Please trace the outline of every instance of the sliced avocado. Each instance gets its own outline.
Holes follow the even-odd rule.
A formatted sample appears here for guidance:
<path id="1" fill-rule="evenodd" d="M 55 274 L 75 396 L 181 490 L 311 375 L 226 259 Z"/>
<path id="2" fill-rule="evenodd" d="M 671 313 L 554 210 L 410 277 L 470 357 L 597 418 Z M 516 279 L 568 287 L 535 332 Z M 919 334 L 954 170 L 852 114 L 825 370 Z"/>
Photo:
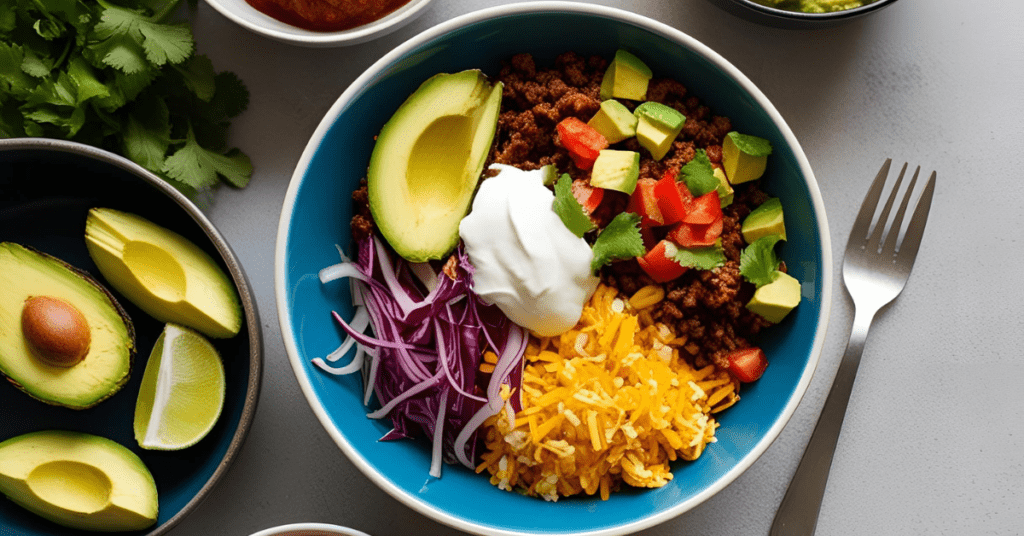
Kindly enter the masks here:
<path id="1" fill-rule="evenodd" d="M 734 199 L 734 191 L 721 167 L 713 167 L 713 176 L 719 180 L 719 184 L 717 189 L 720 201 L 720 206 L 723 208 L 731 204 Z"/>
<path id="2" fill-rule="evenodd" d="M 636 187 L 639 174 L 639 164 L 640 156 L 638 152 L 630 151 L 605 149 L 600 151 L 592 170 L 590 182 L 592 186 L 619 191 L 628 194 L 632 194 Z"/>
<path id="3" fill-rule="evenodd" d="M 785 273 L 777 271 L 773 281 L 758 288 L 755 292 L 751 300 L 747 303 L 746 308 L 772 322 L 778 324 L 792 310 L 801 302 L 801 287 L 799 281 Z"/>
<path id="4" fill-rule="evenodd" d="M 153 476 L 138 456 L 124 446 L 105 438 L 85 433 L 55 430 L 47 430 L 20 435 L 0 443 L 0 491 L 15 503 L 38 515 L 64 526 L 77 529 L 108 532 L 141 530 L 155 524 L 158 511 L 158 496 Z"/>
<path id="5" fill-rule="evenodd" d="M 588 125 L 595 129 L 605 137 L 610 144 L 617 143 L 636 135 L 637 118 L 621 103 L 612 98 L 601 103 L 599 111 L 588 121 Z"/>
<path id="6" fill-rule="evenodd" d="M 655 160 L 659 160 L 665 156 L 685 123 L 685 116 L 671 107 L 655 102 L 644 102 L 633 111 L 638 120 L 636 135 L 640 145 L 649 151 Z"/>
<path id="7" fill-rule="evenodd" d="M 214 338 L 229 338 L 241 331 L 242 311 L 238 293 L 234 284 L 213 258 L 185 237 L 135 214 L 104 208 L 94 208 L 89 211 L 86 221 L 86 244 L 91 257 L 107 281 L 118 291 L 151 316 L 162 322 L 175 322 L 192 328 Z"/>
<path id="8" fill-rule="evenodd" d="M 457 245 L 459 222 L 467 213 L 495 133 L 502 93 L 502 83 L 491 84 L 481 71 L 469 70 L 452 74 L 438 74 L 424 82 L 399 108 L 381 130 L 372 153 L 368 170 L 368 186 L 369 208 L 380 232 L 398 254 L 414 263 L 443 258 Z"/>
<path id="9" fill-rule="evenodd" d="M 118 391 L 129 378 L 135 351 L 135 334 L 132 322 L 110 292 L 84 272 L 49 255 L 12 243 L 0 243 L 0 316 L 0 370 L 10 382 L 29 395 L 48 404 L 80 409 L 92 407 Z M 87 340 L 82 355 L 63 355 L 62 343 L 72 339 Z M 69 314 L 84 321 L 84 325 L 67 325 L 60 318 Z M 74 345 L 73 354 L 81 352 L 82 348 Z"/>
<path id="10" fill-rule="evenodd" d="M 784 222 L 784 216 L 781 201 L 777 198 L 769 198 L 768 200 L 753 210 L 744 220 L 741 227 L 741 232 L 748 245 L 765 235 L 779 235 L 783 241 L 787 238 Z"/>
<path id="11" fill-rule="evenodd" d="M 615 98 L 621 98 L 640 101 L 645 100 L 649 81 L 653 75 L 651 69 L 641 60 L 629 52 L 620 49 L 616 53 L 612 61 L 609 65 L 602 79 L 600 90 L 600 98 L 604 100 Z"/>
<path id="12" fill-rule="evenodd" d="M 733 131 L 728 133 L 723 143 L 722 150 L 722 165 L 731 184 L 738 184 L 758 179 L 762 176 L 766 168 L 767 157 L 772 151 L 771 143 L 765 139 Z"/>

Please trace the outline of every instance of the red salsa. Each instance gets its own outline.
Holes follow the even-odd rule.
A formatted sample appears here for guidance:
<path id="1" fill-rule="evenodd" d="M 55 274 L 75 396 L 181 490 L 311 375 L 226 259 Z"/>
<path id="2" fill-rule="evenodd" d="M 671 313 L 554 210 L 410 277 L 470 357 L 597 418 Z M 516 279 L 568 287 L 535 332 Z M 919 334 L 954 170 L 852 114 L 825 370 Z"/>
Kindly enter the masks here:
<path id="1" fill-rule="evenodd" d="M 411 0 L 245 0 L 258 10 L 282 22 L 304 29 L 323 32 L 345 30 L 366 24 L 382 18 L 408 3 Z"/>

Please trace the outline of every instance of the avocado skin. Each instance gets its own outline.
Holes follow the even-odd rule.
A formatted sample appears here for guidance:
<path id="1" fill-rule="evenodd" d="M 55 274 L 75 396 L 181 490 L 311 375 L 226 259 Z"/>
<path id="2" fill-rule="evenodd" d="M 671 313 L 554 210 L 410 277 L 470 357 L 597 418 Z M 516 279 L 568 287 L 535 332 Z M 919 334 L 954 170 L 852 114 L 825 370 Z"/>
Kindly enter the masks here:
<path id="1" fill-rule="evenodd" d="M 125 373 L 114 382 L 110 389 L 83 403 L 77 403 L 68 398 L 57 396 L 48 397 L 38 393 L 30 378 L 13 371 L 15 360 L 37 360 L 27 353 L 27 346 L 9 353 L 3 350 L 5 338 L 23 338 L 19 324 L 17 329 L 0 332 L 0 372 L 10 383 L 30 397 L 46 404 L 80 410 L 91 408 L 117 393 L 127 382 L 132 372 L 136 350 L 136 336 L 133 322 L 125 310 L 110 291 L 85 271 L 53 256 L 29 246 L 3 241 L 0 245 L 0 274 L 18 268 L 10 265 L 21 259 L 31 259 L 57 267 L 58 272 L 66 274 L 68 281 L 79 281 L 97 291 L 105 305 L 114 311 L 124 327 L 125 331 L 122 344 L 127 351 Z M 7 309 L 19 315 L 26 295 L 19 286 L 15 291 L 0 293 L 0 311 Z M 107 350 L 103 345 L 93 345 L 82 362 L 69 369 L 79 367 L 97 353 Z M 87 312 L 78 307 L 85 315 L 91 326 L 93 321 Z M 57 285 L 71 286 L 62 283 L 53 282 Z"/>

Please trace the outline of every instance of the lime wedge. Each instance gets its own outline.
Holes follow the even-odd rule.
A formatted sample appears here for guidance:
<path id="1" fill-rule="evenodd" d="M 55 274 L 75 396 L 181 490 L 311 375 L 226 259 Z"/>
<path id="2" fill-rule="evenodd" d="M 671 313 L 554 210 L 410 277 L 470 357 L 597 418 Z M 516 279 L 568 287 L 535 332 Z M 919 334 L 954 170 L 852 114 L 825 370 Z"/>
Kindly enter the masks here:
<path id="1" fill-rule="evenodd" d="M 179 450 L 195 444 L 208 434 L 220 416 L 225 394 L 225 373 L 219 354 L 211 343 L 197 332 L 169 322 L 157 340 L 149 357 L 143 376 L 134 416 L 134 432 L 136 440 L 142 448 L 154 450 Z"/>

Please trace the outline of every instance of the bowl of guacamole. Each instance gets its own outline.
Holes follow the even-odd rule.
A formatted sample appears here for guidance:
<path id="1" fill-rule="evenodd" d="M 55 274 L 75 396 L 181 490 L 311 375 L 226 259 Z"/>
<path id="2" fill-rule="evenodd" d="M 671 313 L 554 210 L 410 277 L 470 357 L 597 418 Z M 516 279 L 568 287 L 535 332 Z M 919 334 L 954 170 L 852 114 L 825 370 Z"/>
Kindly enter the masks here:
<path id="1" fill-rule="evenodd" d="M 755 22 L 776 27 L 796 29 L 821 28 L 845 22 L 880 10 L 897 0 L 710 0 L 714 4 L 727 11 L 742 18 Z"/>

